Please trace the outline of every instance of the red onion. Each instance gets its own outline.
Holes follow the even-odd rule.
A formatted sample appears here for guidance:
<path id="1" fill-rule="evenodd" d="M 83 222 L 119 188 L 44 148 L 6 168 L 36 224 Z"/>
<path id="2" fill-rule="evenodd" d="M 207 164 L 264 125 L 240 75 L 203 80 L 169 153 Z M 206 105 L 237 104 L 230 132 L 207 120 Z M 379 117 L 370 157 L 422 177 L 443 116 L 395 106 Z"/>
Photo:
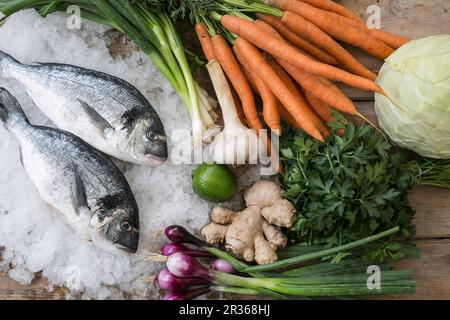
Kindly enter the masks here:
<path id="1" fill-rule="evenodd" d="M 214 270 L 221 272 L 228 273 L 235 273 L 236 271 L 236 270 L 230 263 L 225 260 L 221 259 L 217 259 L 211 264 L 211 268 Z"/>
<path id="2" fill-rule="evenodd" d="M 212 284 L 209 280 L 201 278 L 179 278 L 175 276 L 166 268 L 160 271 L 157 277 L 156 281 L 160 289 L 167 291 L 180 291 L 192 286 L 202 286 Z"/>
<path id="3" fill-rule="evenodd" d="M 199 250 L 192 249 L 177 243 L 169 243 L 165 245 L 164 245 L 161 250 L 161 254 L 165 256 L 169 256 L 177 252 L 181 252 L 191 256 L 194 257 L 213 257 L 213 255 L 207 251 Z"/>
<path id="4" fill-rule="evenodd" d="M 195 245 L 199 247 L 206 247 L 210 246 L 210 245 L 188 232 L 184 227 L 177 225 L 168 226 L 165 230 L 166 237 L 172 242 L 180 244 L 185 243 L 187 243 Z"/>
<path id="5" fill-rule="evenodd" d="M 198 263 L 195 259 L 188 255 L 180 252 L 170 255 L 166 263 L 166 267 L 170 272 L 177 277 L 182 278 L 189 278 L 196 277 L 211 280 L 211 275 L 207 268 Z"/>

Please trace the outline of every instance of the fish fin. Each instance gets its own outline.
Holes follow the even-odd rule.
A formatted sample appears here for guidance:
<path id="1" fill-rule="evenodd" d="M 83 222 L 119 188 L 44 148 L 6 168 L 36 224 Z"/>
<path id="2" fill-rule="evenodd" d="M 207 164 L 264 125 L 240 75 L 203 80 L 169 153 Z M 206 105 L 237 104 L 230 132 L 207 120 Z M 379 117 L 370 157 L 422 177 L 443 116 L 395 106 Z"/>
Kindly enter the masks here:
<path id="1" fill-rule="evenodd" d="M 74 179 L 71 186 L 72 190 L 71 191 L 71 198 L 72 204 L 76 212 L 79 216 L 83 213 L 90 210 L 88 205 L 85 187 L 78 170 L 77 166 L 72 162 L 72 168 L 74 176 Z"/>
<path id="2" fill-rule="evenodd" d="M 28 121 L 25 114 L 16 98 L 7 90 L 3 88 L 0 88 L 0 122 L 5 122 L 7 125 L 8 121 L 13 123 L 19 121 Z"/>
<path id="3" fill-rule="evenodd" d="M 107 130 L 110 129 L 114 130 L 113 126 L 96 111 L 95 109 L 85 102 L 79 99 L 77 99 L 80 103 L 83 110 L 88 116 L 92 124 L 101 131 L 103 135 L 104 135 Z"/>

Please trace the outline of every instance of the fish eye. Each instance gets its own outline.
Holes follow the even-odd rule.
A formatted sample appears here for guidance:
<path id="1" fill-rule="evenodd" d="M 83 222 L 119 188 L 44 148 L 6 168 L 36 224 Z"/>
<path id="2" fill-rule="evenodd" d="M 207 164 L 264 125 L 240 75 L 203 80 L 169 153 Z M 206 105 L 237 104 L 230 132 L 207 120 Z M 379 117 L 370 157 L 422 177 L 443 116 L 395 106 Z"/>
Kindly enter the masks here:
<path id="1" fill-rule="evenodd" d="M 132 228 L 129 222 L 125 221 L 123 222 L 122 222 L 120 226 L 122 231 L 129 232 L 133 229 Z"/>
<path id="2" fill-rule="evenodd" d="M 152 131 L 148 131 L 150 132 L 147 132 L 146 136 L 147 140 L 152 141 L 152 142 L 156 140 L 157 139 L 157 135 Z"/>

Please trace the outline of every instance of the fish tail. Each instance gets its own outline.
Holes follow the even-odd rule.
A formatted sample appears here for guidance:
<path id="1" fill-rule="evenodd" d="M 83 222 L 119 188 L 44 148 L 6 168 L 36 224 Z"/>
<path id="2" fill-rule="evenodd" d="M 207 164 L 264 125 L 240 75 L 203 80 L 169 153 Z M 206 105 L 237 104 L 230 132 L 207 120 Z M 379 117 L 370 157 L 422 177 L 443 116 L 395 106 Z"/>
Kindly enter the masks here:
<path id="1" fill-rule="evenodd" d="M 18 122 L 28 121 L 25 114 L 16 98 L 7 90 L 3 88 L 0 88 L 0 121 L 5 123 L 6 126 L 11 123 Z"/>
<path id="2" fill-rule="evenodd" d="M 6 77 L 8 74 L 8 68 L 9 66 L 19 64 L 19 62 L 14 58 L 10 55 L 0 50 L 0 76 Z"/>

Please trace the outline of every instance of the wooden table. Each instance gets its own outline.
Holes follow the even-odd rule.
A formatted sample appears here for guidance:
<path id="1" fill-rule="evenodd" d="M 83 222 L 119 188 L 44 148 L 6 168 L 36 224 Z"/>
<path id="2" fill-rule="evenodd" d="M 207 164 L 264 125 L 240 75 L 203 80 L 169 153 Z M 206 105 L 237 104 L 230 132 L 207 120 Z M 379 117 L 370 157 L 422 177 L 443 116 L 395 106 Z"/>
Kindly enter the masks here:
<path id="1" fill-rule="evenodd" d="M 417 234 L 414 241 L 422 251 L 422 258 L 418 260 L 404 260 L 399 264 L 403 267 L 408 267 L 416 270 L 417 284 L 417 293 L 409 296 L 393 297 L 391 298 L 430 299 L 450 299 L 450 191 L 436 188 L 420 187 L 411 195 L 411 201 L 417 212 L 415 222 L 417 226 Z M 450 0 L 341 0 L 340 2 L 352 9 L 365 18 L 367 7 L 374 4 L 379 6 L 381 10 L 381 21 L 383 29 L 411 38 L 419 38 L 434 34 L 450 33 Z M 51 293 L 46 290 L 47 285 L 45 279 L 37 277 L 30 286 L 22 286 L 0 273 L 0 299 L 60 299 L 64 298 L 65 289 L 58 289 Z M 376 121 L 373 109 L 373 95 L 354 90 L 346 89 L 350 97 L 355 100 L 361 112 Z M 381 66 L 380 62 L 355 49 L 350 49 L 366 65 L 375 71 Z"/>

